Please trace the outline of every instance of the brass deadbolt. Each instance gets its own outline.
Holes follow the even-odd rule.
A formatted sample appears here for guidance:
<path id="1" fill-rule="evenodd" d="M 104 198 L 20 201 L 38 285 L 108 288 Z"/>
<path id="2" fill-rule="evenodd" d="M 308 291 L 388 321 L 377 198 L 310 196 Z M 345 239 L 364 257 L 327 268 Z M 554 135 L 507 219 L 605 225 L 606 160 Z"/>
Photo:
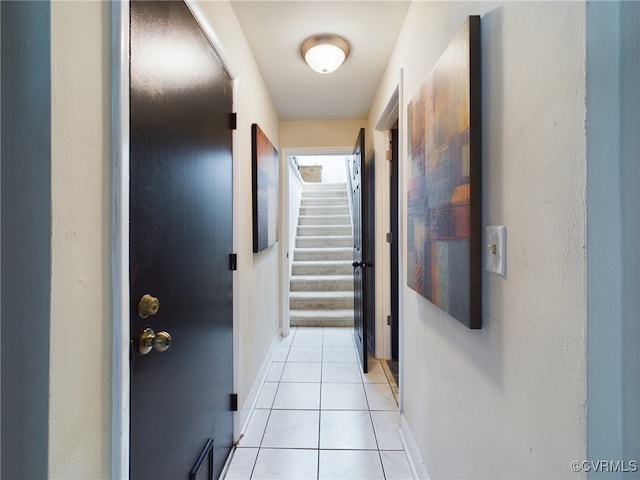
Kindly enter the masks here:
<path id="1" fill-rule="evenodd" d="M 138 306 L 138 310 L 139 316 L 143 319 L 154 315 L 158 313 L 159 307 L 159 300 L 149 294 L 144 294 L 140 300 Z"/>

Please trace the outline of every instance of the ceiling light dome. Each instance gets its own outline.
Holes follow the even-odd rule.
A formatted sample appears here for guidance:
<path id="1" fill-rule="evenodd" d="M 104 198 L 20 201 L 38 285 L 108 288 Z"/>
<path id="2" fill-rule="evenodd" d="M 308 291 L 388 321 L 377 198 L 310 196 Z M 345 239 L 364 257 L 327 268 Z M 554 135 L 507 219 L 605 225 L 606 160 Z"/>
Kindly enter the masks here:
<path id="1" fill-rule="evenodd" d="M 343 38 L 339 36 L 331 34 L 321 34 L 307 38 L 302 44 L 300 48 L 301 55 L 307 64 L 315 71 L 322 74 L 332 73 L 339 68 L 349 55 L 350 49 L 348 42 Z"/>

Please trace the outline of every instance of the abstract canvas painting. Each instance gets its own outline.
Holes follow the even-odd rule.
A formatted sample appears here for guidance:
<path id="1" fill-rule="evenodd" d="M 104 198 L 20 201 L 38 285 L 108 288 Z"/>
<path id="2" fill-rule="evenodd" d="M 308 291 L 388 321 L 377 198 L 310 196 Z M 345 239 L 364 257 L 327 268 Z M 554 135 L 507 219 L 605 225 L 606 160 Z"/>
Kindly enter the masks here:
<path id="1" fill-rule="evenodd" d="M 252 124 L 252 171 L 253 213 L 253 251 L 258 252 L 264 250 L 278 241 L 278 209 L 279 185 L 278 152 L 257 124 Z"/>
<path id="2" fill-rule="evenodd" d="M 482 323 L 482 276 L 481 199 L 480 70 L 480 16 L 470 16 L 442 54 L 425 82 L 409 104 L 407 113 L 409 161 L 407 206 L 408 210 L 407 240 L 408 246 L 408 286 L 456 319 L 470 328 L 480 328 Z"/>

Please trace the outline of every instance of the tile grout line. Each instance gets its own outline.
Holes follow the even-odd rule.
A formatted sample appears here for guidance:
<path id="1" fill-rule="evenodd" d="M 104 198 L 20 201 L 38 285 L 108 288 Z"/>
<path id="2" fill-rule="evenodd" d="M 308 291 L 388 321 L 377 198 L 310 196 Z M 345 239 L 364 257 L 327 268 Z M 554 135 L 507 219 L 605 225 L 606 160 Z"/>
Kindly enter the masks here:
<path id="1" fill-rule="evenodd" d="M 324 352 L 325 340 L 324 342 L 325 330 L 323 326 L 322 336 L 321 349 L 321 354 L 320 361 L 321 359 L 320 376 L 320 390 L 318 424 L 318 443 L 317 458 L 316 479 L 320 479 L 320 468 L 321 446 L 321 435 L 322 413 L 322 394 L 323 388 Z"/>

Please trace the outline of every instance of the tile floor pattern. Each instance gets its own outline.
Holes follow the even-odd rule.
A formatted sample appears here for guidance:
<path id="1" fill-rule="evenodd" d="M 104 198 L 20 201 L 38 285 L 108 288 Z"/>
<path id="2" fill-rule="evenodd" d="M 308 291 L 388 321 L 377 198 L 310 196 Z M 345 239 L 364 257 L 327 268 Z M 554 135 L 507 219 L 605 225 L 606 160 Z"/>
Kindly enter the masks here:
<path id="1" fill-rule="evenodd" d="M 398 432 L 397 387 L 389 383 L 390 373 L 379 361 L 370 358 L 368 375 L 361 373 L 350 328 L 297 327 L 291 329 L 291 334 L 281 340 L 269 370 L 247 430 L 235 450 L 225 478 L 246 480 L 321 479 L 349 480 L 362 479 L 411 479 L 412 477 Z"/>

